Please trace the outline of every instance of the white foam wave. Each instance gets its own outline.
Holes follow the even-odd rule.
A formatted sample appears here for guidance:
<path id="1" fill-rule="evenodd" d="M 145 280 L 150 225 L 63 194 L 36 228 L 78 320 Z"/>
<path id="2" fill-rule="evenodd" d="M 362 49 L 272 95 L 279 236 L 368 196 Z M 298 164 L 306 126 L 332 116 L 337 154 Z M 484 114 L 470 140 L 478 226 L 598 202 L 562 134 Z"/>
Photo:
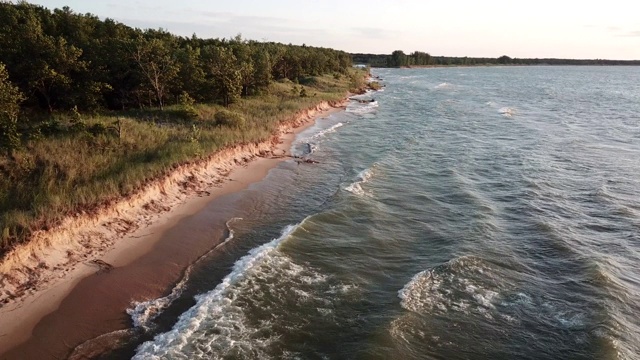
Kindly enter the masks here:
<path id="1" fill-rule="evenodd" d="M 337 123 L 332 126 L 317 133 L 313 135 L 310 139 L 316 139 L 327 135 L 328 134 L 335 132 L 336 130 L 345 125 L 341 122 Z"/>
<path id="2" fill-rule="evenodd" d="M 234 232 L 230 224 L 235 221 L 242 220 L 242 218 L 232 218 L 226 222 L 228 234 L 225 240 L 203 255 L 187 268 L 182 278 L 173 288 L 169 295 L 159 298 L 141 302 L 134 302 L 131 308 L 125 310 L 131 317 L 134 327 L 148 328 L 152 325 L 152 321 L 156 318 L 178 298 L 181 296 L 195 266 L 201 262 L 205 258 L 214 251 L 225 245 L 234 238 Z"/>
<path id="3" fill-rule="evenodd" d="M 235 222 L 236 221 L 242 220 L 242 218 L 237 217 L 229 220 L 225 223 L 228 233 L 228 234 L 224 241 L 217 245 L 213 250 L 215 250 L 225 245 L 230 241 L 234 239 L 235 232 L 234 231 L 232 227 L 231 229 L 231 223 Z"/>
<path id="4" fill-rule="evenodd" d="M 377 101 L 372 101 L 374 102 L 360 103 L 353 103 L 348 105 L 346 111 L 347 113 L 361 114 L 359 115 L 371 113 L 377 111 L 378 106 L 379 106 Z"/>
<path id="5" fill-rule="evenodd" d="M 210 358 L 212 353 L 227 353 L 231 351 L 239 351 L 258 358 L 262 357 L 262 350 L 276 339 L 259 333 L 263 327 L 269 327 L 266 322 L 257 328 L 251 325 L 242 310 L 242 305 L 235 302 L 242 294 L 242 288 L 254 289 L 258 285 L 254 283 L 270 275 L 273 269 L 287 268 L 286 276 L 294 276 L 305 271 L 302 267 L 291 262 L 283 256 L 278 256 L 277 247 L 289 237 L 304 221 L 298 225 L 285 227 L 280 237 L 254 249 L 235 263 L 230 273 L 210 292 L 196 296 L 196 305 L 181 315 L 171 331 L 158 335 L 154 339 L 139 346 L 133 359 L 202 358 Z M 322 275 L 312 276 L 309 281 L 322 281 Z M 268 265 L 266 270 L 259 270 L 264 263 Z M 243 281 L 247 282 L 246 287 L 238 284 Z M 304 294 L 299 293 L 302 299 L 306 301 Z"/>
<path id="6" fill-rule="evenodd" d="M 444 82 L 440 84 L 436 86 L 435 85 L 435 89 L 444 89 L 451 88 L 453 85 L 447 82 Z"/>
<path id="7" fill-rule="evenodd" d="M 361 171 L 358 175 L 358 180 L 355 182 L 347 186 L 345 189 L 347 191 L 360 196 L 369 194 L 362 188 L 362 185 L 368 182 L 373 175 L 373 168 L 372 168 Z"/>
<path id="8" fill-rule="evenodd" d="M 455 259 L 435 268 L 423 271 L 415 275 L 398 293 L 402 307 L 412 312 L 423 313 L 458 311 L 466 314 L 473 313 L 480 314 L 488 318 L 492 318 L 492 312 L 499 294 L 492 281 L 483 281 L 488 279 L 485 273 L 487 269 L 483 262 L 477 258 L 468 256 Z"/>
<path id="9" fill-rule="evenodd" d="M 512 117 L 517 114 L 517 110 L 515 108 L 507 107 L 503 107 L 498 110 L 498 112 L 501 114 L 506 117 Z"/>

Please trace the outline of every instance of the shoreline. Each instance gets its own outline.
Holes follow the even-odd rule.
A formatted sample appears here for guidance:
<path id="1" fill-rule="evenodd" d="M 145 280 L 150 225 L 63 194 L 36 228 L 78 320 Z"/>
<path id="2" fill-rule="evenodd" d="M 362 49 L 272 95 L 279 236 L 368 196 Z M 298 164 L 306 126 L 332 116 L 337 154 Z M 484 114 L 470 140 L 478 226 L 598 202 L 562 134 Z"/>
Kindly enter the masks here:
<path id="1" fill-rule="evenodd" d="M 127 322 L 121 316 L 133 300 L 147 300 L 161 297 L 177 281 L 184 268 L 213 246 L 210 240 L 181 253 L 172 253 L 170 244 L 161 246 L 171 229 L 187 218 L 193 216 L 220 197 L 236 193 L 261 180 L 279 163 L 289 158 L 289 151 L 297 134 L 314 124 L 316 120 L 342 110 L 348 102 L 347 98 L 335 103 L 322 102 L 309 109 L 298 112 L 280 126 L 277 134 L 270 139 L 258 144 L 243 144 L 218 152 L 205 160 L 177 167 L 170 174 L 147 185 L 139 192 L 91 215 L 86 214 L 68 219 L 60 228 L 38 234 L 35 242 L 17 248 L 0 265 L 2 292 L 0 296 L 0 359 L 23 358 L 28 355 L 54 357 L 66 349 L 66 356 L 77 345 L 106 333 L 130 327 L 130 318 Z M 75 306 L 90 307 L 88 303 L 76 303 L 111 287 L 98 287 L 108 278 L 118 279 L 115 284 L 134 293 L 121 294 L 118 305 L 109 307 L 101 316 L 114 321 L 96 324 L 90 329 L 77 330 L 69 327 L 67 318 L 56 316 L 58 312 L 64 313 L 69 301 Z M 45 342 L 52 333 L 62 333 L 67 330 L 77 333 L 63 339 L 59 347 Z M 144 263 L 144 258 L 150 261 L 141 268 L 155 267 L 165 274 L 149 273 L 145 271 L 119 271 L 128 267 L 134 268 L 137 262 Z M 150 275 L 155 277 L 155 284 L 151 288 L 145 284 L 144 277 Z M 96 276 L 94 286 L 84 280 Z M 38 344 L 53 346 L 40 350 Z M 13 293 L 19 293 L 14 298 L 9 297 Z M 226 228 L 214 229 L 219 233 Z"/>

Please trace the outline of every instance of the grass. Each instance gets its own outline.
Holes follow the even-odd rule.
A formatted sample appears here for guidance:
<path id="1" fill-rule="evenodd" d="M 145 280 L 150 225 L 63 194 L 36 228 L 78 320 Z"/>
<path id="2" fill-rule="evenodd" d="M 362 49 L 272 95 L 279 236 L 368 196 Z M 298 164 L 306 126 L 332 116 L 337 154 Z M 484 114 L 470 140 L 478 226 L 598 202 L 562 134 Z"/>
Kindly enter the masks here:
<path id="1" fill-rule="evenodd" d="M 189 108 L 176 105 L 161 111 L 157 109 L 111 113 L 83 117 L 80 121 L 71 116 L 58 116 L 54 127 L 58 132 L 30 140 L 10 158 L 0 156 L 0 257 L 14 245 L 27 241 L 34 231 L 48 229 L 57 225 L 65 218 L 81 212 L 91 212 L 106 204 L 135 192 L 149 182 L 169 172 L 181 164 L 204 158 L 226 147 L 242 143 L 257 142 L 270 138 L 280 123 L 299 111 L 313 106 L 322 101 L 341 100 L 347 91 L 361 86 L 360 78 L 364 78 L 364 73 L 355 71 L 351 76 L 324 76 L 304 79 L 306 85 L 287 82 L 273 82 L 267 94 L 244 99 L 224 110 L 235 114 L 244 120 L 226 124 L 219 120 L 230 116 L 215 116 L 223 111 L 223 106 L 208 104 L 196 104 Z M 304 85 L 307 97 L 293 95 Z"/>

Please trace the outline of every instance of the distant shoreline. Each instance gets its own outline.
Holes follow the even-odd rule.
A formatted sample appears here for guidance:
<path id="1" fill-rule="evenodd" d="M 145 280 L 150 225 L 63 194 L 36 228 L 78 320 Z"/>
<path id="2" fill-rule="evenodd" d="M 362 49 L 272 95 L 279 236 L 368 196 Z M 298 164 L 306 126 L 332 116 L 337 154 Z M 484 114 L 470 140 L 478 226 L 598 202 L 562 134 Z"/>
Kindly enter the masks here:
<path id="1" fill-rule="evenodd" d="M 587 64 L 583 65 L 569 64 L 490 64 L 468 65 L 415 65 L 395 67 L 370 66 L 371 68 L 382 69 L 418 69 L 441 68 L 469 68 L 492 67 L 640 67 L 640 63 L 638 64 L 629 64 L 607 65 Z"/>
<path id="2" fill-rule="evenodd" d="M 361 64 L 376 68 L 432 67 L 483 66 L 553 66 L 557 65 L 580 66 L 640 66 L 640 60 L 620 60 L 598 59 L 572 59 L 550 58 L 513 58 L 506 55 L 494 58 L 490 57 L 462 57 L 432 56 L 428 53 L 418 51 L 408 54 L 396 49 L 392 54 L 374 54 L 352 53 L 353 64 Z"/>

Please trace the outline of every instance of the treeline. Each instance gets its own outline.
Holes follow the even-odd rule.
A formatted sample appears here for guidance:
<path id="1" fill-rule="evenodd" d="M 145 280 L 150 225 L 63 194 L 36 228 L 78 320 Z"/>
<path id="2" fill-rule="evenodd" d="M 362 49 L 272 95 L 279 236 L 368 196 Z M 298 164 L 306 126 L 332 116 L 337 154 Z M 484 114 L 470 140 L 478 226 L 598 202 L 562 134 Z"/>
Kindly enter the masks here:
<path id="1" fill-rule="evenodd" d="M 33 232 L 56 227 L 67 217 L 80 213 L 91 213 L 139 190 L 147 184 L 168 174 L 180 165 L 207 158 L 222 149 L 241 144 L 271 141 L 283 122 L 290 121 L 298 113 L 324 102 L 331 103 L 341 100 L 349 90 L 356 91 L 365 86 L 366 71 L 353 68 L 350 54 L 330 49 L 243 40 L 240 36 L 233 39 L 207 39 L 177 36 L 165 31 L 135 29 L 109 19 L 101 20 L 92 14 L 76 14 L 68 8 L 51 10 L 21 1 L 15 4 L 0 0 L 0 258 L 15 245 L 28 240 Z"/>
<path id="2" fill-rule="evenodd" d="M 400 67 L 423 66 L 463 66 L 486 65 L 636 65 L 640 65 L 640 60 L 627 61 L 621 60 L 614 60 L 592 59 L 588 60 L 578 59 L 532 58 L 512 58 L 505 55 L 497 58 L 477 57 L 458 57 L 432 56 L 425 52 L 416 51 L 407 55 L 402 50 L 396 50 L 391 55 L 379 54 L 352 54 L 354 64 L 364 64 L 374 67 Z"/>
<path id="3" fill-rule="evenodd" d="M 4 64 L 8 80 L 22 93 L 21 107 L 43 109 L 49 112 L 74 109 L 89 111 L 100 109 L 121 109 L 155 106 L 162 107 L 188 97 L 199 102 L 216 102 L 228 105 L 241 97 L 261 92 L 275 79 L 291 79 L 328 73 L 345 73 L 352 63 L 350 54 L 331 49 L 245 41 L 239 36 L 233 39 L 202 39 L 195 36 L 188 38 L 176 36 L 163 30 L 145 30 L 135 29 L 110 19 L 101 20 L 92 14 L 79 14 L 66 7 L 52 11 L 40 6 L 22 2 L 15 4 L 0 1 L 0 63 Z"/>

